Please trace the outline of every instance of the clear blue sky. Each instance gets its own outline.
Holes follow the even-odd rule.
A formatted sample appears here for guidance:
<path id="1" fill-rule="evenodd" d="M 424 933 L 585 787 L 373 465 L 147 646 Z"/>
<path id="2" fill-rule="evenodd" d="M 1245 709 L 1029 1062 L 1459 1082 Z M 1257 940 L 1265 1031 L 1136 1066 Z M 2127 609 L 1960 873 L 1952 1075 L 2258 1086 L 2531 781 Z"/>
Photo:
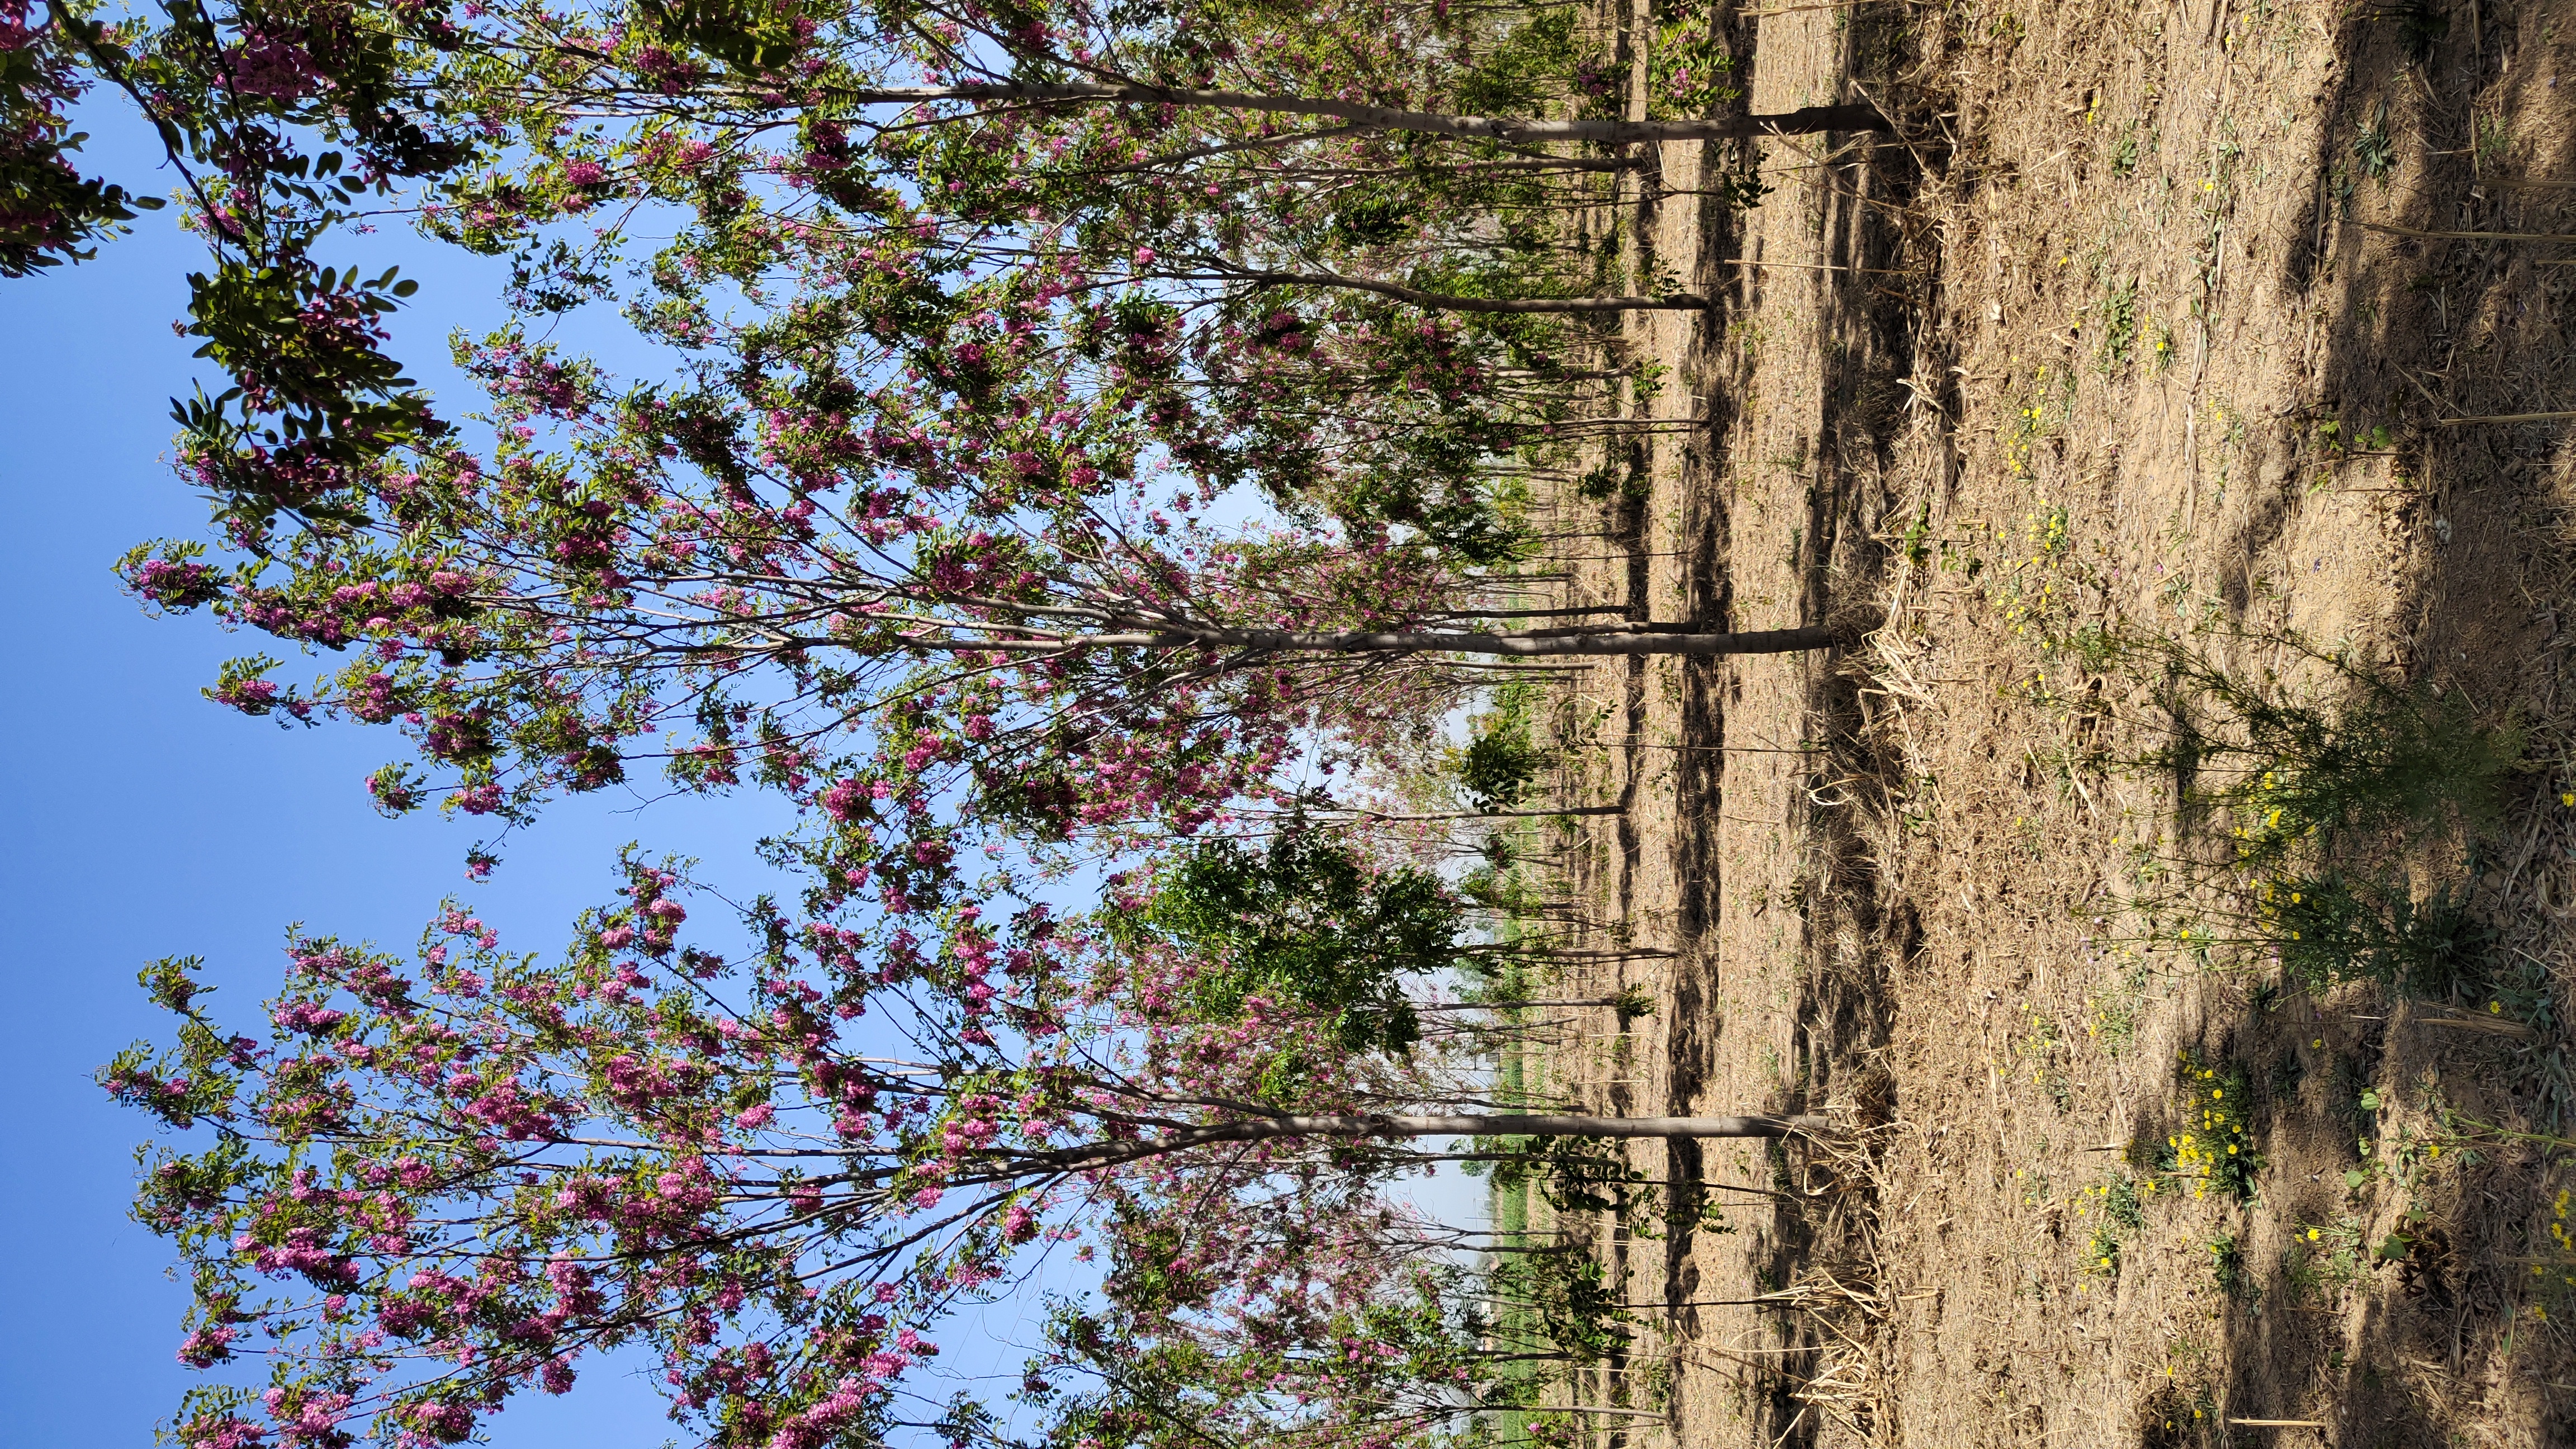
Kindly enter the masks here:
<path id="1" fill-rule="evenodd" d="M 287 732 L 201 699 L 220 659 L 274 641 L 223 635 L 207 617 L 149 620 L 119 590 L 109 568 L 134 542 L 197 535 L 206 507 L 167 471 L 169 395 L 184 392 L 195 364 L 169 324 L 184 311 L 186 273 L 203 253 L 162 214 L 87 264 L 0 285 L 0 502 L 9 549 L 0 665 L 10 683 L 0 744 L 11 778 L 0 855 L 0 955 L 11 1040 L 0 1061 L 7 1184 L 0 1194 L 0 1446 L 146 1445 L 193 1375 L 173 1359 L 185 1291 L 166 1277 L 168 1246 L 124 1217 L 146 1120 L 110 1105 L 89 1074 L 125 1043 L 167 1028 L 136 990 L 135 971 L 159 955 L 201 953 L 220 988 L 211 1005 L 248 1028 L 277 977 L 288 923 L 406 947 L 451 890 L 526 950 L 560 946 L 575 912 L 612 892 L 614 851 L 624 841 L 700 855 L 735 880 L 761 824 L 741 805 L 665 804 L 635 815 L 633 799 L 583 802 L 511 842 L 490 885 L 469 885 L 461 860 L 481 821 L 382 820 L 369 809 L 363 777 L 396 751 L 392 736 L 342 727 Z M 654 1446 L 673 1432 L 644 1386 L 593 1368 L 575 1395 L 504 1415 L 503 1445 Z M 491 318 L 492 284 L 446 266 L 423 275 L 421 304 L 398 322 L 401 354 L 426 383 L 450 382 L 442 337 L 459 318 Z M 344 257 L 375 269 L 423 256 L 419 242 L 391 233 Z M 437 387 L 451 414 L 467 407 L 453 386 Z"/>

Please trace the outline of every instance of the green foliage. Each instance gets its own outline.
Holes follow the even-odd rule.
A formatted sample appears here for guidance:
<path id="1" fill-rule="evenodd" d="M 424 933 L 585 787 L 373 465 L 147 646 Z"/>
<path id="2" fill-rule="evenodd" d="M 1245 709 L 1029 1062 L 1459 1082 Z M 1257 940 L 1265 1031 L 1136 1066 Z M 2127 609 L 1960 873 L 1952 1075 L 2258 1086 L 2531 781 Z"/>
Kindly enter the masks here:
<path id="1" fill-rule="evenodd" d="M 1140 917 L 1123 928 L 1150 930 L 1201 955 L 1201 968 L 1194 980 L 1195 1008 L 1219 1020 L 1237 1018 L 1255 993 L 1276 994 L 1331 1019 L 1336 1038 L 1346 1049 L 1402 1052 L 1419 1038 L 1419 1020 L 1404 991 L 1404 978 L 1444 971 L 1457 963 L 1463 922 L 1460 902 L 1435 875 L 1412 867 L 1379 868 L 1350 847 L 1318 831 L 1292 828 L 1275 838 L 1265 853 L 1233 841 L 1212 842 L 1190 852 L 1165 874 Z"/>
<path id="2" fill-rule="evenodd" d="M 196 474 L 225 500 L 224 513 L 256 531 L 281 510 L 320 520 L 359 521 L 341 493 L 353 469 L 402 444 L 445 435 L 424 394 L 379 347 L 385 336 L 380 320 L 418 289 L 391 269 L 372 279 L 308 265 L 265 266 L 227 260 L 212 274 L 191 274 L 188 335 L 205 339 L 194 355 L 212 360 L 240 383 L 221 395 L 173 403 L 173 417 L 187 432 L 183 452 Z M 252 399 L 270 421 L 260 426 L 251 411 Z"/>
<path id="3" fill-rule="evenodd" d="M 1456 82 L 1456 104 L 1464 114 L 1529 114 L 1561 94 L 1576 60 L 1574 32 L 1575 7 L 1565 6 L 1538 11 L 1487 49 Z"/>
<path id="4" fill-rule="evenodd" d="M 1712 188 L 1720 201 L 1730 210 L 1739 212 L 1749 210 L 1759 205 L 1762 198 L 1772 193 L 1776 189 L 1762 178 L 1757 168 L 1723 173 L 1716 178 Z"/>
<path id="5" fill-rule="evenodd" d="M 2125 1174 L 2114 1173 L 2087 1192 L 2082 1208 L 2099 1216 L 2086 1253 L 2085 1271 L 2105 1276 L 2116 1276 L 2120 1268 L 2124 1236 L 2144 1226 L 2143 1204 L 2136 1182 Z"/>
<path id="6" fill-rule="evenodd" d="M 95 254 L 92 242 L 121 232 L 139 209 L 160 209 L 161 199 L 130 194 L 122 187 L 81 173 L 72 160 L 88 137 L 71 129 L 69 110 L 89 88 L 97 68 L 121 68 L 129 57 L 113 31 L 92 19 L 88 5 L 47 0 L 45 20 L 25 27 L 26 9 L 17 11 L 18 32 L 0 51 L 0 278 L 16 278 Z"/>
<path id="7" fill-rule="evenodd" d="M 2331 872 L 2318 875 L 2290 874 L 2267 881 L 2259 890 L 2257 912 L 2287 975 L 2315 991 L 2346 980 L 2364 979 L 2423 996 L 2448 996 L 2461 987 L 2477 988 L 2491 934 L 2471 916 L 2464 898 L 2444 887 L 2418 903 L 2401 888 Z"/>
<path id="8" fill-rule="evenodd" d="M 2101 349 L 2101 361 L 2106 372 L 2123 367 L 2129 362 L 2138 337 L 2140 323 L 2139 284 L 2135 278 L 2109 291 L 2103 304 L 2104 336 Z"/>
<path id="9" fill-rule="evenodd" d="M 2254 1180 L 2265 1162 L 2252 1143 L 2250 1118 L 2251 1088 L 2244 1066 L 2228 1060 L 2211 1064 L 2187 1050 L 2178 1057 L 2177 1084 L 2181 1123 L 2156 1156 L 2159 1169 L 2193 1183 L 2192 1196 L 2205 1197 L 2211 1188 L 2239 1202 L 2250 1202 L 2254 1195 Z"/>
<path id="10" fill-rule="evenodd" d="M 1502 1255 L 1487 1272 L 1485 1285 L 1493 1296 L 1512 1306 L 1497 1326 L 1497 1341 L 1535 1340 L 1548 1344 L 1577 1363 L 1596 1362 L 1631 1341 L 1634 1318 L 1624 1310 L 1599 1258 L 1579 1250 L 1560 1249 L 1533 1253 Z"/>
<path id="11" fill-rule="evenodd" d="M 2173 720 L 2173 741 L 2157 758 L 2175 773 L 2190 801 L 2233 815 L 2236 859 L 2255 868 L 2279 863 L 2310 842 L 2329 851 L 2347 834 L 2392 830 L 2417 833 L 2454 824 L 2472 829 L 2495 820 L 2502 780 L 2520 763 L 2524 743 L 2518 728 L 2480 725 L 2461 691 L 2437 694 L 2428 683 L 2396 684 L 2342 656 L 2310 653 L 2330 667 L 2344 697 L 2322 701 L 2293 698 L 2269 679 L 2256 686 L 2177 646 L 2167 646 L 2163 701 Z"/>
<path id="12" fill-rule="evenodd" d="M 2352 148 L 2356 164 L 2363 175 L 2385 183 L 2394 165 L 2397 150 L 2388 129 L 2388 116 L 2384 105 L 2370 122 L 2362 126 L 2356 133 Z"/>
<path id="13" fill-rule="evenodd" d="M 2365 1249 L 2362 1224 L 2356 1218 L 2346 1216 L 2293 1227 L 2290 1246 L 2282 1257 L 2282 1273 L 2296 1296 L 2305 1299 L 2319 1299 L 2362 1282 L 2366 1274 Z"/>
<path id="14" fill-rule="evenodd" d="M 2222 1294 L 2232 1300 L 2249 1303 L 2260 1302 L 2261 1287 L 2248 1272 L 2239 1238 L 2233 1232 L 2213 1237 L 2206 1245 L 2212 1254 L 2211 1267 L 2215 1284 Z"/>
<path id="15" fill-rule="evenodd" d="M 1516 685 L 1497 692 L 1494 707 L 1473 721 L 1474 734 L 1469 744 L 1457 753 L 1455 766 L 1459 783 L 1476 809 L 1489 814 L 1519 806 L 1528 795 L 1535 780 L 1548 763 L 1550 753 L 1536 739 L 1534 690 Z"/>

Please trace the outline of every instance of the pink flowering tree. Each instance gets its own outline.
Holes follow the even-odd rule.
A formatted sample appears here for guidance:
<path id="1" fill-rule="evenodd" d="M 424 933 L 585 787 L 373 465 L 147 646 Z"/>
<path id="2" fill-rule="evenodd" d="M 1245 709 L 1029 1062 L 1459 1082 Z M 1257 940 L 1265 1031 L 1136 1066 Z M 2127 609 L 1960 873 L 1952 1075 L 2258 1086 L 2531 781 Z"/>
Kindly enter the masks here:
<path id="1" fill-rule="evenodd" d="M 1358 748 L 1438 714 L 1480 679 L 1461 660 L 1814 649 L 1832 641 L 1817 627 L 1719 634 L 1685 623 L 1579 622 L 1512 628 L 1509 572 L 1486 568 L 1420 531 L 1382 522 L 1216 522 L 1208 482 L 1175 470 L 1148 422 L 1100 401 L 1080 353 L 1051 347 L 999 296 L 950 334 L 945 352 L 886 355 L 897 375 L 863 388 L 836 341 L 684 386 L 616 386 L 602 371 L 506 334 L 465 357 L 494 390 L 494 449 L 417 448 L 339 478 L 322 500 L 333 523 L 272 536 L 259 553 L 223 568 L 190 543 L 137 551 L 126 563 L 129 586 L 158 608 L 197 608 L 335 660 L 318 678 L 281 684 L 264 656 L 230 668 L 211 693 L 235 707 L 295 720 L 327 715 L 405 730 L 419 753 L 375 778 L 378 803 L 519 815 L 553 792 L 620 784 L 639 763 L 692 790 L 766 784 L 810 810 L 810 856 L 827 889 L 888 891 L 887 902 L 936 901 L 962 848 L 1206 826 L 1242 802 L 1279 798 L 1283 772 L 1320 738 Z"/>
<path id="2" fill-rule="evenodd" d="M 180 1020 L 174 1046 L 133 1048 L 101 1071 L 103 1085 L 184 1137 L 148 1162 L 135 1213 L 178 1245 L 197 1299 L 180 1356 L 194 1366 L 266 1365 L 265 1383 L 226 1376 L 182 1406 L 176 1434 L 187 1445 L 334 1445 L 365 1429 L 407 1446 L 460 1441 L 521 1390 L 568 1391 L 587 1358 L 620 1348 L 657 1354 L 678 1416 L 712 1445 L 818 1446 L 872 1442 L 897 1418 L 891 1387 L 933 1351 L 926 1336 L 957 1303 L 1009 1289 L 1050 1243 L 1131 1244 L 1180 1201 L 1280 1220 L 1289 1200 L 1345 1198 L 1410 1161 L 1405 1139 L 1458 1133 L 1547 1137 L 1777 1135 L 1798 1125 L 1782 1118 L 1618 1119 L 1460 1111 L 1475 1094 L 1440 1063 L 1338 1049 L 1329 1016 L 1255 992 L 1222 1021 L 1161 1011 L 1152 999 L 1183 984 L 1172 962 L 1127 965 L 1111 938 L 1033 906 L 997 921 L 971 906 L 865 933 L 751 910 L 765 944 L 740 966 L 680 942 L 687 885 L 672 868 L 630 861 L 620 901 L 584 917 L 562 958 L 513 954 L 461 907 L 444 913 L 413 960 L 300 935 L 260 1036 L 232 1034 L 204 1009 L 191 962 L 162 962 L 144 983 Z"/>

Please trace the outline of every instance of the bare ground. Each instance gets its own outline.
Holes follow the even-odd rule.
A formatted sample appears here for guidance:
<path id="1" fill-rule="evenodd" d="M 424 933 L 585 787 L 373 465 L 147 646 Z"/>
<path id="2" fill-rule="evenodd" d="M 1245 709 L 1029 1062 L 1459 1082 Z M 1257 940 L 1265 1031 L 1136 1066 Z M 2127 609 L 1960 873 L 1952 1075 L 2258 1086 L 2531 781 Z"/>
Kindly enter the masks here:
<path id="1" fill-rule="evenodd" d="M 1789 1291 L 1803 1307 L 1669 1307 L 1586 1386 L 1591 1402 L 1666 1405 L 1664 1427 L 1599 1429 L 1641 1443 L 2549 1445 L 2576 1442 L 2576 1352 L 2548 1225 L 2576 1171 L 2567 1149 L 2463 1129 L 2462 1121 L 2564 1135 L 2565 1009 L 2535 1032 L 2457 1024 L 2486 1002 L 2403 1000 L 2369 985 L 2284 991 L 2258 956 L 2156 938 L 2137 867 L 2198 848 L 2170 777 L 2136 763 L 2157 740 L 2150 679 L 2068 642 L 2088 628 L 2177 639 L 2242 677 L 2320 683 L 2289 636 L 2350 648 L 2526 732 L 2502 822 L 2411 851 L 2413 890 L 2462 889 L 2497 936 L 2489 954 L 2568 1001 L 2576 836 L 2565 655 L 2576 486 L 2568 422 L 2463 421 L 2576 407 L 2566 308 L 2576 247 L 2515 238 L 2576 232 L 2576 190 L 2514 184 L 2576 178 L 2576 14 L 2533 2 L 2347 10 L 2314 4 L 2025 4 L 1781 6 L 1716 19 L 1751 61 L 1751 109 L 1868 98 L 1901 122 L 1899 137 L 1775 138 L 1757 148 L 1774 193 L 1741 214 L 1698 192 L 1737 150 L 1668 145 L 1625 211 L 1633 241 L 1724 299 L 1711 315 L 1641 314 L 1625 341 L 1673 364 L 1675 383 L 1629 412 L 1704 425 L 1655 438 L 1644 488 L 1599 506 L 1616 555 L 1579 572 L 1577 596 L 1734 629 L 1836 620 L 1860 642 L 1834 655 L 1612 665 L 1574 691 L 1582 788 L 1629 810 L 1588 840 L 1580 881 L 1598 915 L 1677 956 L 1623 965 L 1664 1007 L 1569 1070 L 1601 1107 L 1633 1113 L 1832 1108 L 1865 1146 L 1684 1144 L 1636 1160 L 1672 1180 L 1788 1189 L 1795 1205 L 1715 1188 L 1730 1227 L 1610 1244 L 1633 1298 L 1676 1305 Z M 2206 1110 L 2184 1059 L 2246 1073 L 2252 1201 L 2156 1172 L 2155 1148 Z M 2134 1229 L 2106 1223 L 2106 1188 L 2148 1182 Z"/>

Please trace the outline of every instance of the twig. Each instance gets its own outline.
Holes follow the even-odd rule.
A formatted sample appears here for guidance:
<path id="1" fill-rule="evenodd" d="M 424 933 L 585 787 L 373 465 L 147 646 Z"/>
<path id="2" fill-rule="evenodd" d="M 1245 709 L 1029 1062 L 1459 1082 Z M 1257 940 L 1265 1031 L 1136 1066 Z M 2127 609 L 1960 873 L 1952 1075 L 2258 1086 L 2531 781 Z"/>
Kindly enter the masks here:
<path id="1" fill-rule="evenodd" d="M 2518 241 L 2550 243 L 2576 243 L 2576 234 L 2517 233 L 2481 231 L 2422 230 L 2381 223 L 2363 223 L 2363 230 L 2413 238 Z"/>
<path id="2" fill-rule="evenodd" d="M 2486 415 L 2443 419 L 2437 420 L 2439 426 L 2452 427 L 2480 424 L 2505 424 L 2576 419 L 2576 411 L 2553 411 L 2508 415 Z"/>
<path id="3" fill-rule="evenodd" d="M 1914 272 L 1902 269 L 1867 268 L 1832 264 L 1816 264 L 1776 261 L 1724 258 L 1723 263 L 1748 267 L 1768 267 L 1815 270 L 1831 273 L 1857 273 L 1879 275 L 1914 276 Z"/>

